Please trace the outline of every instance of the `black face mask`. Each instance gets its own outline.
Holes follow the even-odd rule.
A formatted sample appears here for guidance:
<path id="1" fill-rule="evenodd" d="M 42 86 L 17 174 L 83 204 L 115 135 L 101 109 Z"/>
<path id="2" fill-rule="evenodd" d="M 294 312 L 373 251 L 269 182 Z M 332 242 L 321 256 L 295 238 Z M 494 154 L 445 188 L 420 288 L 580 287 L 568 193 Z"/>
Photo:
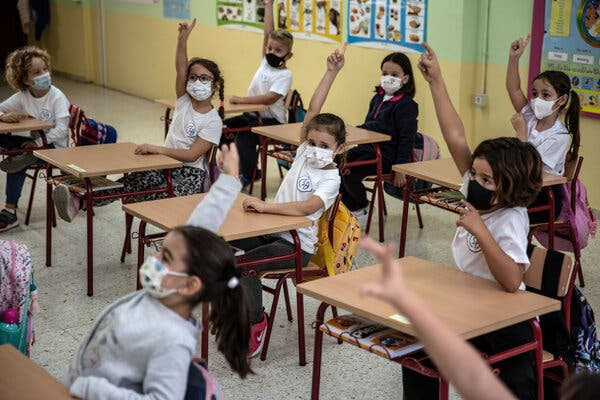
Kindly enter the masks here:
<path id="1" fill-rule="evenodd" d="M 285 57 L 290 53 L 285 54 L 282 58 L 272 53 L 266 53 L 265 56 L 268 63 L 271 67 L 276 68 L 280 67 L 285 61 Z"/>
<path id="2" fill-rule="evenodd" d="M 491 201 L 494 194 L 494 191 L 486 189 L 482 186 L 474 179 L 469 180 L 468 189 L 466 200 L 471 204 L 478 210 L 487 210 L 492 208 Z"/>

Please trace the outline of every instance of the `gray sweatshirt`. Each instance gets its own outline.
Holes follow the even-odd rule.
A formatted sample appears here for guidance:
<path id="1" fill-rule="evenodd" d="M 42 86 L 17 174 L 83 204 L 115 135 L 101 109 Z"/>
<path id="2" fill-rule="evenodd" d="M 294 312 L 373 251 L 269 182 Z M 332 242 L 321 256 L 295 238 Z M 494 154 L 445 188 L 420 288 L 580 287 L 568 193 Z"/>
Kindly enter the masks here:
<path id="1" fill-rule="evenodd" d="M 107 399 L 159 399 L 172 400 L 183 399 L 185 394 L 189 367 L 194 353 L 200 328 L 194 319 L 186 320 L 141 289 L 118 300 L 101 313 L 90 332 L 84 339 L 63 380 L 64 384 L 70 388 L 70 394 L 78 398 L 94 400 Z M 212 187 L 206 197 L 196 208 L 187 223 L 204 228 L 216 233 L 227 216 L 241 189 L 241 184 L 238 179 L 223 173 Z"/>

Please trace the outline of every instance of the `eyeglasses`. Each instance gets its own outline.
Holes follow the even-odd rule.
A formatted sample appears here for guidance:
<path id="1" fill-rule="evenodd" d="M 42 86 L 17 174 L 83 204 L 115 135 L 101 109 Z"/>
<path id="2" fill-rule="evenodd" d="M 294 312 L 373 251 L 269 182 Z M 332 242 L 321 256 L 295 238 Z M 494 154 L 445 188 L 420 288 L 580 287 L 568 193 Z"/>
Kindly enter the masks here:
<path id="1" fill-rule="evenodd" d="M 188 77 L 188 81 L 193 82 L 198 81 L 198 80 L 202 83 L 209 83 L 214 81 L 214 79 L 212 76 L 204 74 L 200 75 L 191 75 Z"/>

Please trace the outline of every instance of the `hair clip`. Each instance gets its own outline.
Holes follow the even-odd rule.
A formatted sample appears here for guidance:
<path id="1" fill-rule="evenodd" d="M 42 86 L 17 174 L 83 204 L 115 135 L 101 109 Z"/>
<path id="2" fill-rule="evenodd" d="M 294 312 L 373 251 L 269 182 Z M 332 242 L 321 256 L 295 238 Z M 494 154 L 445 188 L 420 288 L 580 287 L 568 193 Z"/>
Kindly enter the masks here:
<path id="1" fill-rule="evenodd" d="M 239 284 L 239 280 L 238 278 L 234 276 L 228 280 L 227 285 L 230 289 L 234 289 Z"/>

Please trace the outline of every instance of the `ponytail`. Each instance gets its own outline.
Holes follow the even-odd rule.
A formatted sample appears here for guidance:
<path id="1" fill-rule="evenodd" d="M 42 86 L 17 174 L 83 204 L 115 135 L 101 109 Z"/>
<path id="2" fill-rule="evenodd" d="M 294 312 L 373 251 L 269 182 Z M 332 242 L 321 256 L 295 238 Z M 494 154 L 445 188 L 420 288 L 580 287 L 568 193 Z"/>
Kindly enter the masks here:
<path id="1" fill-rule="evenodd" d="M 239 273 L 236 267 L 236 262 L 233 252 L 224 240 L 208 230 L 193 226 L 178 226 L 171 231 L 182 235 L 186 245 L 187 255 L 186 259 L 188 274 L 192 276 L 198 276 L 203 284 L 198 296 L 190 300 L 192 307 L 202 302 L 210 302 L 211 308 L 209 319 L 211 326 L 211 333 L 215 334 L 219 352 L 224 354 L 231 368 L 243 378 L 252 371 L 248 363 L 248 352 L 251 326 L 247 298 L 244 290 L 239 283 Z"/>
<path id="2" fill-rule="evenodd" d="M 580 106 L 579 97 L 575 91 L 571 89 L 570 94 L 570 102 L 567 111 L 565 115 L 565 125 L 569 133 L 572 137 L 571 144 L 568 154 L 567 159 L 569 160 L 573 160 L 577 159 L 580 145 L 579 116 L 580 110 Z"/>

